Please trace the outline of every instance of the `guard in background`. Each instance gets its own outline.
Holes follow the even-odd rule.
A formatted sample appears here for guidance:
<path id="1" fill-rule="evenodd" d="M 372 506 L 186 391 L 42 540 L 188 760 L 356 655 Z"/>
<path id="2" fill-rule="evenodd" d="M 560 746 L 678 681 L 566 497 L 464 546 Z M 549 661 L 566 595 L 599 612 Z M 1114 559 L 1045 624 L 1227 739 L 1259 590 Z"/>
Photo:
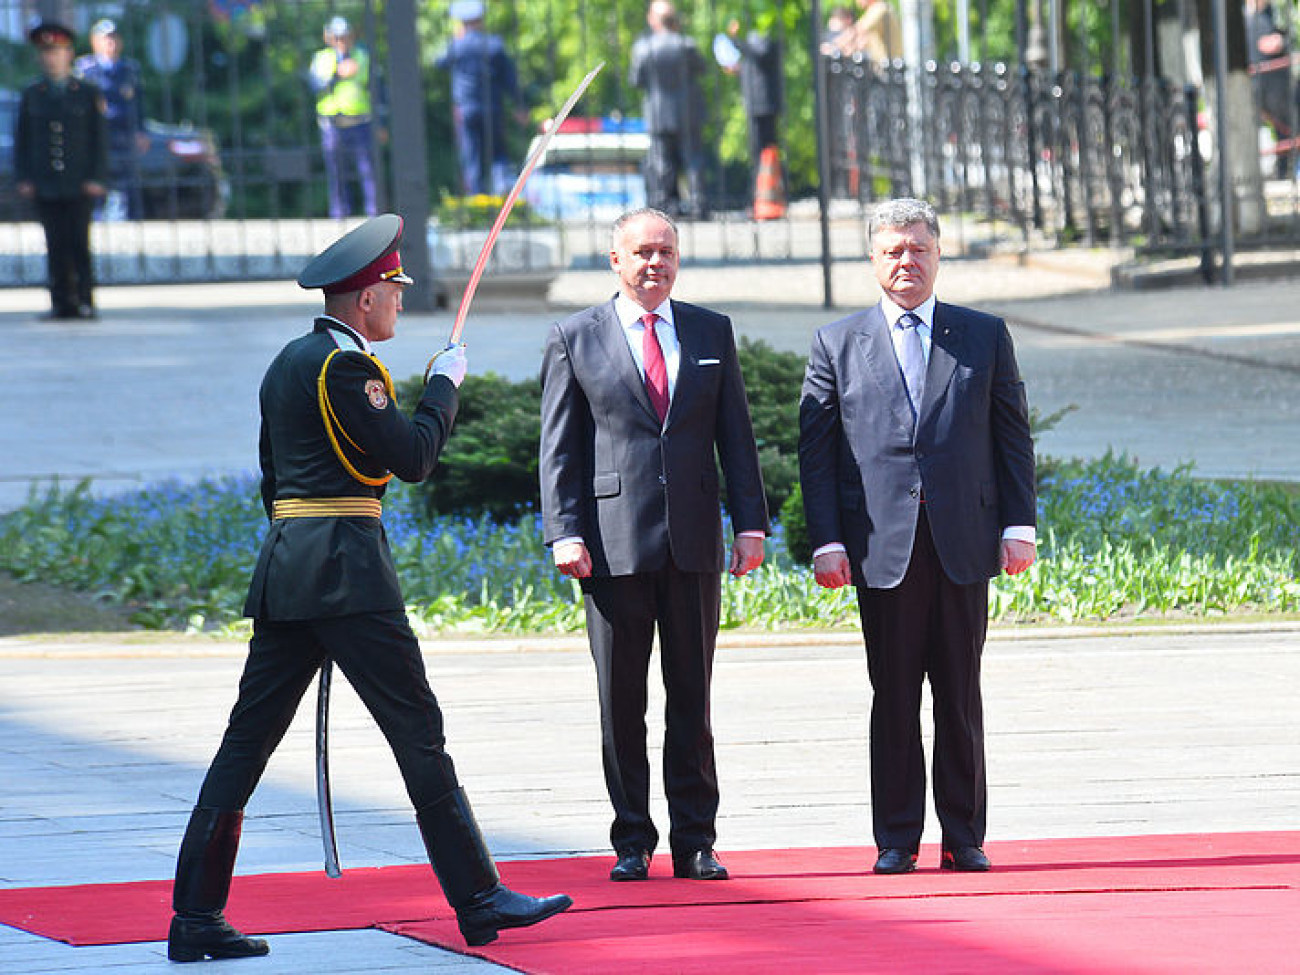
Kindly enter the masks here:
<path id="1" fill-rule="evenodd" d="M 347 183 L 354 171 L 360 183 L 365 215 L 372 216 L 377 213 L 377 197 L 373 150 L 374 139 L 370 87 L 371 60 L 368 51 L 355 44 L 351 27 L 344 17 L 333 17 L 324 28 L 323 37 L 327 46 L 314 54 L 309 73 L 311 85 L 317 96 L 316 108 L 328 185 L 330 218 L 343 219 L 352 213 Z"/>
<path id="2" fill-rule="evenodd" d="M 108 157 L 110 192 L 105 211 L 107 218 L 142 219 L 144 215 L 140 175 L 140 156 L 147 150 L 148 138 L 144 131 L 142 74 L 138 61 L 122 56 L 123 44 L 117 24 L 109 19 L 100 19 L 91 27 L 90 36 L 93 53 L 76 59 L 75 74 L 96 85 L 104 97 L 108 139 Z"/>
<path id="3" fill-rule="evenodd" d="M 21 95 L 14 136 L 14 161 L 16 188 L 21 198 L 33 201 L 46 238 L 48 281 L 52 307 L 46 319 L 95 319 L 93 266 L 90 248 L 90 224 L 95 203 L 105 195 L 107 160 L 103 97 L 95 84 L 73 77 L 74 37 L 71 30 L 58 22 L 42 21 L 29 32 L 29 40 L 37 50 L 42 73 Z"/>
<path id="4" fill-rule="evenodd" d="M 270 365 L 260 389 L 262 497 L 270 522 L 244 608 L 255 624 L 243 676 L 223 741 L 202 786 L 178 855 L 168 957 L 181 962 L 268 954 L 267 942 L 238 933 L 224 918 L 246 803 L 293 718 L 301 698 L 327 658 L 344 673 L 389 741 L 405 783 L 433 869 L 470 945 L 488 944 L 503 929 L 533 925 L 571 906 L 566 895 L 537 899 L 512 892 L 502 884 L 444 745 L 442 712 L 428 683 L 418 641 L 410 628 L 381 517 L 381 498 L 392 476 L 414 483 L 429 477 L 451 431 L 466 363 L 463 345 L 437 354 L 411 420 L 397 408 L 392 380 L 371 346 L 393 337 L 407 277 L 397 251 L 403 221 L 386 213 L 362 224 L 315 258 L 298 277 L 301 287 L 324 289 L 325 309 L 311 332 L 291 341 Z"/>
<path id="5" fill-rule="evenodd" d="M 503 196 L 509 190 L 513 177 L 506 135 L 506 117 L 509 108 L 518 122 L 527 118 L 521 104 L 516 66 L 500 37 L 484 30 L 485 7 L 481 0 L 457 0 L 450 5 L 449 13 L 454 22 L 453 38 L 434 65 L 449 72 L 453 114 L 463 195 L 470 196 L 488 192 Z"/>

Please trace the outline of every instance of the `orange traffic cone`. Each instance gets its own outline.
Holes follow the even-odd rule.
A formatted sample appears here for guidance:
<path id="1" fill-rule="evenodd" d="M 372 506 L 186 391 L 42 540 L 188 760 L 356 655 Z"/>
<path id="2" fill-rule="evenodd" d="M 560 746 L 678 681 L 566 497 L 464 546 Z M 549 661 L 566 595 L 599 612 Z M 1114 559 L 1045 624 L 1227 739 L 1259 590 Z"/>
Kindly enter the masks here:
<path id="1" fill-rule="evenodd" d="M 779 219 L 786 214 L 786 203 L 782 177 L 779 149 L 775 146 L 768 146 L 762 150 L 758 172 L 756 178 L 754 208 L 754 219 L 759 220 Z"/>

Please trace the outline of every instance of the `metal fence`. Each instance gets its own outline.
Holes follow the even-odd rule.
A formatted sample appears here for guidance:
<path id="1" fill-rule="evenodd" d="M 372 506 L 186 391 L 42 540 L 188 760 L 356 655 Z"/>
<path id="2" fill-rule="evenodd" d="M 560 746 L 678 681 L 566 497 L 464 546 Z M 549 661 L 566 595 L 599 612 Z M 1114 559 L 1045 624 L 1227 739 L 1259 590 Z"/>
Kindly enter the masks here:
<path id="1" fill-rule="evenodd" d="M 710 161 L 711 218 L 683 225 L 684 243 L 694 259 L 723 261 L 828 260 L 861 257 L 871 203 L 892 194 L 924 195 L 961 227 L 964 243 L 1044 248 L 1076 241 L 1209 256 L 1222 203 L 1198 120 L 1201 93 L 1160 79 L 1035 70 L 1020 66 L 965 64 L 873 67 L 861 58 L 835 55 L 815 62 L 826 78 L 830 182 L 826 228 L 814 185 L 786 202 L 778 219 L 754 220 L 754 174 L 748 162 Z M 117 18 L 127 54 L 141 61 L 152 170 L 141 220 L 107 207 L 92 232 L 101 283 L 293 277 L 303 261 L 349 224 L 327 216 L 326 178 L 306 66 L 330 17 L 345 12 L 375 54 L 374 109 L 382 130 L 393 94 L 385 71 L 382 7 L 372 0 L 152 1 L 0 0 L 0 222 L 0 286 L 39 285 L 45 280 L 41 229 L 13 201 L 12 168 L 4 156 L 18 90 L 36 67 L 22 36 L 36 7 L 58 9 L 83 38 L 99 16 Z M 489 273 L 525 275 L 604 263 L 609 216 L 640 198 L 639 160 L 645 145 L 634 124 L 641 97 L 626 84 L 628 45 L 642 25 L 632 22 L 580 24 L 576 27 L 608 62 L 622 155 L 612 160 L 593 152 L 569 171 L 611 191 L 580 205 L 566 203 L 537 221 L 516 220 Z M 472 263 L 483 232 L 443 205 L 430 224 L 429 241 L 434 269 L 451 289 Z M 428 161 L 433 200 L 457 193 L 451 115 L 443 82 L 427 91 Z M 1293 182 L 1266 186 L 1270 218 L 1261 241 L 1300 235 L 1300 193 Z M 716 71 L 708 86 L 711 145 L 723 139 L 724 108 L 740 96 L 734 82 Z M 373 148 L 381 209 L 388 203 L 395 173 L 391 145 L 380 138 Z M 786 90 L 812 88 L 806 38 L 781 36 L 788 52 L 803 46 L 804 77 L 786 68 Z M 523 78 L 535 105 L 545 105 L 552 77 Z M 532 131 L 522 127 L 511 134 L 513 159 L 523 161 Z M 517 49 L 522 70 L 545 73 L 548 60 Z M 538 50 L 553 50 L 566 27 L 557 22 Z M 720 13 L 708 2 L 695 15 L 723 23 Z"/>
<path id="2" fill-rule="evenodd" d="M 1054 76 L 997 65 L 988 71 L 977 65 L 930 66 L 914 76 L 899 62 L 879 70 L 861 58 L 835 58 L 826 63 L 830 81 L 832 178 L 835 193 L 868 203 L 887 196 L 926 194 L 942 211 L 966 213 L 1013 228 L 1021 236 L 1173 251 L 1198 250 L 1207 236 L 1212 203 L 1197 138 L 1198 90 L 1175 90 L 1162 80 L 1121 80 L 1064 73 Z"/>

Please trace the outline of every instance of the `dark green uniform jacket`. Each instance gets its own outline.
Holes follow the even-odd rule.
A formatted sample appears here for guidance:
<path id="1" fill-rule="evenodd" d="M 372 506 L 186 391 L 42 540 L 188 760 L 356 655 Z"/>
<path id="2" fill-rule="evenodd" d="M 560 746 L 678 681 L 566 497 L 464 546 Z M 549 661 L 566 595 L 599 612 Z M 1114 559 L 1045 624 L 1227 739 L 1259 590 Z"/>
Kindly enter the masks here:
<path id="1" fill-rule="evenodd" d="M 17 182 L 29 181 L 35 184 L 37 200 L 53 200 L 77 198 L 83 195 L 82 184 L 87 181 L 104 182 L 107 176 L 107 140 L 105 120 L 101 109 L 102 95 L 92 83 L 71 76 L 64 85 L 56 85 L 45 77 L 33 82 L 22 93 L 15 131 L 14 175 Z"/>
<path id="2" fill-rule="evenodd" d="M 260 456 L 263 502 L 270 517 L 277 499 L 382 498 L 386 473 L 416 483 L 429 476 L 449 435 L 458 405 L 457 387 L 445 376 L 432 375 L 410 420 L 398 409 L 383 367 L 343 323 L 318 317 L 314 331 L 289 343 L 268 368 L 260 390 L 261 415 Z M 307 620 L 405 608 L 383 526 L 378 517 L 330 517 L 273 518 L 259 556 L 244 609 L 246 616 L 273 621 Z M 328 427 L 322 415 L 321 376 L 328 357 L 323 385 L 335 422 Z"/>

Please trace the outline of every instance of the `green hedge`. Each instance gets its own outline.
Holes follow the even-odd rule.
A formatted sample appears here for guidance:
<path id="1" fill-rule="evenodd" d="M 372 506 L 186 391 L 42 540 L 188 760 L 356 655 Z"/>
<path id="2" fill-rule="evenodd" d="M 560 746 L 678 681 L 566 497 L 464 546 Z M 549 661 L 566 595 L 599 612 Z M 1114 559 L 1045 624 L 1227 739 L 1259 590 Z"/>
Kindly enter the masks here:
<path id="1" fill-rule="evenodd" d="M 432 478 L 416 488 L 428 514 L 487 515 L 502 523 L 540 506 L 537 476 L 541 389 L 538 377 L 516 383 L 492 373 L 467 376 L 461 388 L 461 409 L 451 438 Z M 777 351 L 765 342 L 742 339 L 738 346 L 771 513 L 775 517 L 797 486 L 798 399 L 804 370 L 803 356 Z M 418 376 L 399 384 L 399 401 L 410 406 L 419 400 L 422 381 Z"/>

